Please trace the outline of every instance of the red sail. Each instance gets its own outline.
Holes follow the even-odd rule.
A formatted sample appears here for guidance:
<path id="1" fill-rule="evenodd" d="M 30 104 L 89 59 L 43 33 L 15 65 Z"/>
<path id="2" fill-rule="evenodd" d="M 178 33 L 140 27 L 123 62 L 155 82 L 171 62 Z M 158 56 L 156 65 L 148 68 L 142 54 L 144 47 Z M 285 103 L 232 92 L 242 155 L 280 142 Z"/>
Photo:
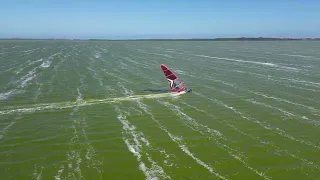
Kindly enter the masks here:
<path id="1" fill-rule="evenodd" d="M 175 92 L 179 92 L 187 90 L 186 89 L 185 85 L 183 85 L 182 81 L 167 67 L 163 64 L 160 65 L 160 66 L 167 79 L 169 83 L 169 88 L 170 86 L 171 91 Z"/>
<path id="2" fill-rule="evenodd" d="M 177 76 L 167 67 L 163 64 L 161 64 L 161 68 L 165 75 L 167 79 L 173 80 L 177 79 Z"/>

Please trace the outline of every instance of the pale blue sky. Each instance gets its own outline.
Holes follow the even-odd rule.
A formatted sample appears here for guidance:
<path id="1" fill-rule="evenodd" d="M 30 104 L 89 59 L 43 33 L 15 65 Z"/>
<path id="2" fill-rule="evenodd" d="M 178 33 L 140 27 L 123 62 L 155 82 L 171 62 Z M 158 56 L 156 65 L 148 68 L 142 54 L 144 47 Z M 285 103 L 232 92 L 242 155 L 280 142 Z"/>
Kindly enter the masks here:
<path id="1" fill-rule="evenodd" d="M 54 38 L 145 38 L 177 38 L 200 37 L 227 37 L 250 36 L 296 37 L 320 37 L 320 0 L 220 0 L 175 0 L 118 0 L 114 1 L 102 0 L 33 0 L 26 1 L 18 0 L 7 0 L 5 1 L 0 1 L 0 37 Z"/>

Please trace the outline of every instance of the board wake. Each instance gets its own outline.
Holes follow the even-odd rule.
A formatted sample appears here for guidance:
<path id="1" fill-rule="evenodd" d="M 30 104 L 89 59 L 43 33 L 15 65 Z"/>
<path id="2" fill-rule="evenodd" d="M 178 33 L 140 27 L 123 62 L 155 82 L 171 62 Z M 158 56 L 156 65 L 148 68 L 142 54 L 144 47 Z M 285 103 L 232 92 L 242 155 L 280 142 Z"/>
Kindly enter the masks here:
<path id="1" fill-rule="evenodd" d="M 164 98 L 177 97 L 180 95 L 185 93 L 186 92 L 174 93 L 171 92 L 167 93 L 150 94 L 140 95 L 134 95 L 122 97 L 109 98 L 103 99 L 94 99 L 82 100 L 72 101 L 53 103 L 33 104 L 34 105 L 19 106 L 3 107 L 4 110 L 0 110 L 0 115 L 14 114 L 17 113 L 30 113 L 34 112 L 39 111 L 54 109 L 62 109 L 71 108 L 77 106 L 81 107 L 82 106 L 87 106 L 99 104 L 114 103 L 126 101 L 132 101 L 142 99 L 147 99 Z"/>

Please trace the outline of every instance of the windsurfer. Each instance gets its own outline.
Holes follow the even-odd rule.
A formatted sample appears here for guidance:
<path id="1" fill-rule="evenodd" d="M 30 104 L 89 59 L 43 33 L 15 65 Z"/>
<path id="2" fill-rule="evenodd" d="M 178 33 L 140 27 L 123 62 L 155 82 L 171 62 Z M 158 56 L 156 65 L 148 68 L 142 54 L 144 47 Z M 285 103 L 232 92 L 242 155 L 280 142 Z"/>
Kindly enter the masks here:
<path id="1" fill-rule="evenodd" d="M 170 86 L 171 91 L 176 92 L 180 92 L 184 91 L 189 92 L 191 91 L 191 89 L 187 89 L 186 87 L 178 77 L 167 67 L 163 64 L 160 65 L 163 72 L 169 83 L 169 88 Z"/>

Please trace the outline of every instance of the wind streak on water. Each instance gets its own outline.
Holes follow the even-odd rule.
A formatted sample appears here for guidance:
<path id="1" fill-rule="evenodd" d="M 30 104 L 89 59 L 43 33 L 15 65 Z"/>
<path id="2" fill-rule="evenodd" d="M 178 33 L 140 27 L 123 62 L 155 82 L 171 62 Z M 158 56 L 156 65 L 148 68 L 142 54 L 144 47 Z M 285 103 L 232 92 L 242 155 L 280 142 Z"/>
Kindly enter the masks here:
<path id="1" fill-rule="evenodd" d="M 141 100 L 136 100 L 137 103 L 139 108 L 143 110 L 146 114 L 151 116 L 152 121 L 153 121 L 159 125 L 159 128 L 164 131 L 167 132 L 167 130 L 163 127 L 159 121 L 155 119 L 153 115 L 149 110 L 148 106 L 141 102 Z M 174 156 L 176 155 L 167 154 L 165 150 L 163 149 L 157 148 L 158 151 L 165 156 L 165 160 L 164 163 L 168 166 L 173 166 L 173 165 L 177 166 L 176 164 L 170 163 L 171 159 L 170 160 L 170 156 Z M 151 149 L 154 150 L 154 149 L 155 148 Z"/>
<path id="2" fill-rule="evenodd" d="M 245 89 L 235 84 L 233 84 L 219 80 L 213 79 L 209 77 L 207 77 L 207 79 L 215 82 L 218 82 L 231 87 L 238 90 L 243 90 L 241 91 L 247 92 L 260 96 L 267 98 L 273 99 L 279 102 L 283 102 L 294 105 L 302 107 L 310 110 L 313 115 L 320 116 L 316 114 L 316 112 L 320 113 L 320 110 L 317 109 L 311 106 L 309 106 L 302 104 L 289 101 L 284 99 L 271 96 L 264 94 L 260 92 L 256 92 L 251 90 Z M 313 120 L 308 119 L 310 118 L 305 118 L 303 119 L 309 120 L 311 120 L 307 122 L 311 123 L 309 122 L 313 123 L 318 124 L 318 122 Z"/>
<path id="3" fill-rule="evenodd" d="M 168 107 L 173 111 L 178 113 L 179 117 L 186 120 L 185 123 L 188 127 L 197 132 L 198 132 L 206 137 L 206 133 L 210 134 L 208 135 L 214 138 L 213 140 L 217 146 L 226 151 L 231 156 L 235 159 L 242 163 L 244 166 L 254 172 L 261 177 L 267 180 L 268 180 L 272 179 L 266 175 L 262 172 L 260 172 L 249 165 L 248 164 L 245 159 L 247 158 L 243 156 L 243 155 L 236 150 L 224 144 L 220 143 L 214 136 L 217 136 L 219 137 L 223 135 L 220 132 L 216 130 L 212 130 L 206 126 L 203 125 L 198 123 L 191 117 L 181 111 L 179 107 L 174 105 L 167 102 L 163 102 L 157 101 L 164 105 Z M 212 131 L 213 131 L 215 135 L 213 136 Z M 207 130 L 203 130 L 204 127 Z M 221 139 L 226 139 L 225 137 Z"/>
<path id="4" fill-rule="evenodd" d="M 24 69 L 29 67 L 31 65 L 35 64 L 39 62 L 42 62 L 44 60 L 41 58 L 33 61 L 29 60 L 27 62 L 28 64 L 27 65 L 23 64 L 19 67 L 22 67 L 14 73 L 19 74 L 24 70 Z"/>
<path id="5" fill-rule="evenodd" d="M 92 71 L 92 74 L 93 78 L 97 80 L 98 81 L 100 86 L 103 88 L 104 88 L 109 91 L 114 91 L 112 92 L 116 91 L 113 89 L 108 85 L 104 85 L 104 84 L 101 77 L 100 76 L 97 72 L 97 71 L 91 68 L 92 67 L 87 67 L 88 71 L 89 69 L 91 73 Z"/>
<path id="6" fill-rule="evenodd" d="M 260 144 L 266 144 L 276 149 L 276 152 L 284 155 L 289 156 L 293 158 L 297 159 L 303 163 L 303 165 L 305 165 L 312 168 L 310 171 L 320 170 L 320 167 L 313 162 L 298 156 L 289 152 L 288 151 L 277 146 L 273 143 L 269 141 L 263 140 L 262 141 L 260 137 L 249 135 L 251 134 L 245 134 L 247 133 L 243 132 L 234 126 L 228 123 L 228 121 L 224 120 L 222 120 L 225 124 L 226 125 L 230 127 L 239 133 L 252 139 L 259 141 Z M 186 103 L 180 101 L 180 102 L 201 112 L 206 114 L 211 117 L 214 117 L 214 115 L 210 114 L 209 113 L 205 111 L 192 106 Z M 230 94 L 237 96 L 235 94 L 231 93 Z M 225 92 L 228 93 L 229 95 L 229 92 Z M 264 105 L 263 102 L 262 105 Z M 218 122 L 222 123 L 219 121 L 218 121 Z M 309 175 L 307 174 L 306 174 L 307 176 Z"/>
<path id="7" fill-rule="evenodd" d="M 279 77 L 280 80 L 276 79 L 272 79 L 270 75 L 261 75 L 257 73 L 247 72 L 240 71 L 234 70 L 230 70 L 227 68 L 221 68 L 210 67 L 210 69 L 214 69 L 217 71 L 221 71 L 225 72 L 229 74 L 231 72 L 246 73 L 258 75 L 258 77 L 265 77 L 267 78 L 263 80 L 270 80 L 274 82 L 278 82 L 285 86 L 290 87 L 297 89 L 304 90 L 315 91 L 315 92 L 319 90 L 314 89 L 297 86 L 288 84 L 288 81 L 297 84 L 300 84 L 308 86 L 309 85 L 313 86 L 317 85 L 313 82 L 300 80 L 296 81 L 298 80 L 294 79 L 285 77 Z M 256 68 L 260 71 L 262 71 L 265 69 L 261 68 Z M 193 64 L 193 60 L 189 60 L 191 64 L 192 62 Z M 245 68 L 248 66 L 242 66 L 241 67 Z M 188 59 L 187 57 L 184 59 Z M 253 62 L 255 61 L 251 61 L 249 62 Z M 301 83 L 304 82 L 303 84 Z M 201 68 L 200 66 L 199 68 Z M 287 81 L 285 81 L 286 79 Z M 309 83 L 311 84 L 308 84 Z"/>
<path id="8" fill-rule="evenodd" d="M 307 123 L 310 123 L 314 125 L 320 125 L 320 122 L 315 120 L 309 119 L 309 118 L 305 116 L 301 116 L 288 111 L 284 110 L 283 109 L 272 106 L 269 105 L 264 103 L 258 102 L 253 99 L 242 99 L 245 101 L 249 102 L 253 104 L 259 105 L 272 109 L 274 109 L 281 112 L 287 116 L 288 117 L 295 117 L 300 119 L 307 120 Z M 226 94 L 240 98 L 241 97 L 237 95 L 224 90 L 219 90 L 222 92 Z M 203 86 L 210 89 L 218 90 L 216 88 L 207 86 Z M 304 120 L 303 122 L 305 122 Z"/>
<path id="9" fill-rule="evenodd" d="M 41 180 L 43 168 L 42 166 L 38 167 L 39 166 L 35 165 L 35 169 L 33 173 L 33 176 L 36 178 L 34 179 Z"/>
<path id="10" fill-rule="evenodd" d="M 182 151 L 192 158 L 194 160 L 200 165 L 207 169 L 209 172 L 221 179 L 227 179 L 227 178 L 217 172 L 216 171 L 216 170 L 208 165 L 198 158 L 191 152 L 189 150 L 187 146 L 183 143 L 182 139 L 170 133 L 159 121 L 155 119 L 152 113 L 148 110 L 147 106 L 140 101 L 138 100 L 137 102 L 139 106 L 144 112 L 150 116 L 153 121 L 157 123 L 160 129 L 167 133 L 171 140 L 178 144 L 178 145 Z"/>
<path id="11" fill-rule="evenodd" d="M 291 67 L 281 66 L 277 64 L 265 62 L 249 61 L 237 59 L 227 58 L 216 57 L 203 55 L 196 55 L 194 56 L 209 58 L 217 59 L 222 60 L 233 61 L 245 63 L 249 63 L 262 65 L 272 67 L 279 67 L 283 69 L 291 70 L 295 70 L 295 71 L 299 70 L 299 69 Z"/>
<path id="12" fill-rule="evenodd" d="M 140 75 L 142 77 L 148 77 L 149 75 L 140 70 L 143 67 L 147 69 L 151 69 L 152 65 L 143 65 L 147 63 L 140 63 L 142 62 L 136 63 L 135 62 L 137 61 L 135 61 L 129 57 L 123 57 L 123 58 L 127 63 L 131 63 L 132 65 L 128 66 L 131 68 L 125 68 L 127 72 L 132 72 L 133 75 Z M 142 60 L 141 58 L 138 59 Z M 131 54 L 130 56 L 132 56 Z M 133 68 L 134 67 L 136 68 Z"/>
<path id="13" fill-rule="evenodd" d="M 320 59 L 320 58 L 312 56 L 308 56 L 296 54 L 280 54 L 278 55 L 289 56 L 296 57 L 309 58 Z"/>
<path id="14" fill-rule="evenodd" d="M 60 54 L 61 53 L 55 53 L 47 58 L 47 61 L 43 62 L 42 64 L 35 67 L 26 74 L 19 79 L 8 84 L 11 84 L 16 87 L 6 92 L 2 93 L 0 93 L 0 100 L 6 99 L 15 94 L 23 92 L 25 88 L 29 85 L 30 82 L 42 73 L 39 69 L 42 68 L 46 68 L 50 66 L 51 65 L 51 61 L 53 57 Z M 30 60 L 26 62 L 28 63 L 28 64 L 18 71 L 16 72 L 17 74 L 21 72 L 24 68 L 28 67 L 36 63 L 37 62 L 43 61 L 43 59 L 39 59 L 41 60 L 38 60 L 30 62 Z M 21 89 L 23 90 L 18 90 Z"/>
<path id="15" fill-rule="evenodd" d="M 52 62 L 52 59 L 56 56 L 62 53 L 62 51 L 60 51 L 45 58 L 45 57 L 38 58 L 37 60 L 32 60 L 34 61 L 29 60 L 25 63 L 21 65 L 20 64 L 20 68 L 17 72 L 16 70 L 16 74 L 18 74 L 24 70 L 25 68 L 29 68 L 30 66 L 39 62 L 42 62 L 39 67 L 45 68 L 49 67 Z"/>
<path id="16" fill-rule="evenodd" d="M 316 112 L 320 112 L 320 110 L 317 109 L 313 107 L 304 105 L 299 103 L 292 102 L 281 98 L 271 96 L 258 92 L 249 91 L 257 95 L 264 96 L 262 97 L 269 98 L 274 99 L 274 100 L 283 102 L 294 105 L 306 108 L 312 111 Z"/>
<path id="17" fill-rule="evenodd" d="M 144 112 L 150 115 L 153 121 L 157 123 L 161 129 L 167 133 L 169 135 L 170 139 L 176 143 L 177 143 L 181 150 L 189 156 L 199 164 L 205 168 L 211 173 L 222 179 L 226 179 L 225 177 L 216 172 L 215 171 L 214 169 L 206 164 L 189 151 L 188 147 L 183 143 L 181 139 L 173 135 L 169 132 L 161 125 L 159 121 L 158 121 L 153 117 L 152 113 L 150 113 L 145 105 L 138 100 L 139 107 L 144 110 Z M 218 131 L 214 131 L 210 129 L 205 129 L 211 132 L 209 133 L 214 133 L 220 135 L 221 135 Z M 125 93 L 129 93 L 128 90 L 125 90 Z M 143 78 L 145 78 L 144 76 Z M 204 126 L 203 128 L 205 128 Z"/>
<path id="18" fill-rule="evenodd" d="M 95 66 L 95 64 L 97 61 L 97 60 L 91 57 L 88 58 L 91 60 L 90 66 L 86 68 L 90 71 L 90 72 L 93 78 L 97 80 L 99 83 L 100 87 L 107 91 L 109 95 L 115 95 L 117 91 L 113 89 L 111 85 L 109 84 L 104 83 L 103 78 L 104 77 L 101 77 L 100 73 L 105 72 L 101 67 L 102 66 Z M 103 58 L 99 57 L 99 60 L 102 62 L 104 62 Z M 108 72 L 107 74 L 109 75 L 113 73 Z"/>
<path id="19" fill-rule="evenodd" d="M 23 117 L 19 115 L 16 117 L 11 121 L 10 122 L 7 126 L 2 129 L 0 133 L 0 140 L 5 136 L 10 127 L 12 127 L 16 122 L 18 120 L 22 118 Z"/>
<path id="20" fill-rule="evenodd" d="M 237 72 L 242 73 L 246 73 L 250 74 L 255 75 L 258 77 L 263 77 L 268 79 L 269 80 L 277 81 L 278 82 L 285 83 L 289 81 L 296 84 L 300 84 L 306 86 L 310 86 L 318 88 L 320 88 L 320 83 L 298 79 L 294 79 L 289 77 L 278 77 L 280 79 L 282 80 L 279 80 L 271 79 L 271 77 L 274 78 L 278 78 L 276 77 L 275 76 L 267 75 L 263 75 L 258 73 L 248 72 L 238 71 L 234 71 Z M 317 91 L 319 90 L 313 89 L 303 88 L 303 90 L 308 90 Z M 296 88 L 300 88 L 302 87 L 298 87 Z"/>
<path id="21" fill-rule="evenodd" d="M 280 83 L 285 86 L 297 89 L 311 91 L 316 92 L 320 92 L 320 90 L 309 88 L 302 87 L 288 84 L 286 80 L 288 80 L 292 82 L 297 84 L 301 84 L 302 83 L 297 83 L 297 81 L 292 81 L 288 78 L 281 77 L 279 78 L 284 80 L 279 80 L 275 79 L 273 79 L 277 77 L 275 77 L 270 75 L 264 75 L 256 73 L 250 72 L 245 72 L 237 70 L 233 72 L 244 73 L 251 74 L 256 76 L 257 77 L 264 78 L 264 80 L 269 80 L 271 81 Z M 302 85 L 308 86 L 310 84 L 307 84 L 303 83 Z M 270 77 L 274 77 L 272 78 Z M 299 82 L 301 82 L 300 80 Z M 310 81 L 309 83 L 311 83 Z"/>
<path id="22" fill-rule="evenodd" d="M 68 161 L 68 166 L 69 172 L 67 176 L 69 178 L 82 179 L 83 177 L 82 172 L 80 167 L 82 160 L 80 156 L 80 152 L 75 149 L 77 149 L 76 147 L 79 142 L 79 135 L 76 126 L 79 122 L 80 124 L 79 120 L 73 117 L 77 112 L 78 114 L 78 108 L 80 107 L 75 107 L 72 113 L 70 113 L 70 117 L 73 119 L 73 123 L 71 127 L 72 130 L 73 128 L 73 136 L 70 141 L 69 148 L 69 152 L 67 153 Z M 80 93 L 78 89 L 77 90 L 79 94 L 77 98 L 77 101 L 81 101 L 82 98 Z M 76 167 L 74 169 L 74 165 L 75 163 Z"/>
<path id="23" fill-rule="evenodd" d="M 133 84 L 132 82 L 120 77 L 115 75 L 112 73 L 106 71 L 106 69 L 103 69 L 104 72 L 109 75 L 118 79 L 126 82 L 126 83 Z"/>
<path id="24" fill-rule="evenodd" d="M 67 154 L 68 160 L 68 168 L 69 172 L 67 178 L 85 179 L 84 173 L 81 167 L 87 165 L 87 169 L 94 168 L 97 172 L 102 180 L 101 172 L 103 171 L 99 169 L 98 166 L 102 165 L 103 161 L 96 160 L 96 155 L 97 155 L 86 134 L 86 129 L 87 125 L 85 116 L 79 112 L 79 106 L 76 106 L 70 114 L 71 119 L 73 120 L 73 125 L 69 128 L 73 130 L 73 136 L 70 141 L 69 150 Z M 55 177 L 55 178 L 59 180 L 64 170 L 64 166 L 62 164 Z M 78 92 L 77 101 L 80 103 L 84 103 L 79 88 L 77 88 L 77 94 Z M 82 154 L 81 150 L 85 150 L 85 155 Z M 82 159 L 83 155 L 85 159 Z"/>
<path id="25" fill-rule="evenodd" d="M 290 64 L 284 64 L 284 65 L 280 63 L 277 64 L 268 62 L 264 62 L 252 61 L 237 59 L 222 57 L 209 56 L 205 55 L 193 54 L 192 52 L 188 52 L 180 53 L 174 52 L 177 54 L 185 54 L 190 56 L 194 56 L 208 58 L 222 60 L 231 61 L 235 62 L 248 63 L 260 65 L 272 67 L 274 67 L 275 70 L 288 71 L 298 72 L 305 74 L 307 73 L 301 72 L 302 70 L 303 69 L 299 69 L 294 67 L 287 66 Z M 238 50 L 237 53 L 238 54 L 239 54 Z M 193 63 L 192 61 L 191 63 Z"/>
<path id="26" fill-rule="evenodd" d="M 140 170 L 143 172 L 146 177 L 147 180 L 157 179 L 158 178 L 167 179 L 171 179 L 164 171 L 162 167 L 157 164 L 146 151 L 144 147 L 146 147 L 150 146 L 150 144 L 147 140 L 142 132 L 137 131 L 135 126 L 133 125 L 127 120 L 125 115 L 123 115 L 122 111 L 116 105 L 115 109 L 118 114 L 117 118 L 121 123 L 123 125 L 123 129 L 126 134 L 132 137 L 132 139 L 131 140 L 123 136 L 123 139 L 129 150 L 131 152 L 137 157 L 137 162 L 138 160 Z M 148 165 L 147 166 L 143 160 L 144 158 L 148 159 L 148 160 L 151 165 L 151 167 L 147 167 Z"/>
<path id="27" fill-rule="evenodd" d="M 246 116 L 242 113 L 234 108 L 225 104 L 222 102 L 218 100 L 209 98 L 199 93 L 193 92 L 199 96 L 214 102 L 222 106 L 231 110 L 235 113 L 239 115 L 244 119 L 257 124 L 266 129 L 276 133 L 293 141 L 299 142 L 302 144 L 304 144 L 315 148 L 320 149 L 320 147 L 308 141 L 297 139 L 291 135 L 290 135 L 283 130 L 282 130 L 279 128 L 275 128 L 271 127 L 271 125 L 261 121 L 252 119 Z"/>

